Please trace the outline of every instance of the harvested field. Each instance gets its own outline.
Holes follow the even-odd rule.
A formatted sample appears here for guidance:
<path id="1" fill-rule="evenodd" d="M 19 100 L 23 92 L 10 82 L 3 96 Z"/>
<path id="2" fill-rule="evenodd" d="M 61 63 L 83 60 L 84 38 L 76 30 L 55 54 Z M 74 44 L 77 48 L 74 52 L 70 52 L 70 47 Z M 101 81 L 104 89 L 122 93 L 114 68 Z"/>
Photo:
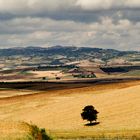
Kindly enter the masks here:
<path id="1" fill-rule="evenodd" d="M 34 94 L 38 92 L 37 91 L 22 89 L 14 89 L 4 88 L 0 88 L 0 98 L 4 98 L 9 97 L 18 96 L 30 94 Z"/>
<path id="2" fill-rule="evenodd" d="M 87 86 L 76 88 L 66 89 L 62 88 L 61 90 L 53 89 L 55 90 L 37 91 L 41 94 L 37 94 L 22 96 L 0 99 L 0 120 L 11 121 L 23 121 L 28 122 L 32 121 L 35 124 L 42 128 L 46 128 L 48 132 L 49 132 L 54 136 L 61 139 L 64 138 L 73 138 L 104 137 L 121 137 L 131 139 L 132 137 L 137 138 L 140 136 L 140 93 L 139 95 L 140 89 L 140 81 L 128 81 L 130 82 L 114 83 L 97 85 Z M 96 109 L 100 112 L 99 114 L 98 121 L 101 123 L 98 125 L 89 127 L 84 125 L 88 122 L 82 120 L 80 114 L 82 110 L 85 105 L 90 105 L 90 104 L 95 106 Z"/>
<path id="3" fill-rule="evenodd" d="M 31 71 L 29 72 L 35 75 L 35 77 L 39 78 L 37 77 L 44 77 L 55 78 L 57 74 L 57 76 L 62 76 L 62 72 L 60 71 Z"/>
<path id="4" fill-rule="evenodd" d="M 63 73 L 63 72 L 59 70 L 54 70 L 56 71 L 52 70 L 50 71 L 30 71 L 28 72 L 34 75 L 34 78 L 41 78 L 46 77 L 48 79 L 56 79 L 56 77 L 61 77 L 61 79 L 67 79 L 65 78 L 71 75 L 67 73 Z"/>
<path id="5" fill-rule="evenodd" d="M 3 140 L 14 140 L 16 139 L 25 140 L 29 139 L 29 135 L 31 138 L 30 134 L 31 136 L 31 132 L 32 130 L 29 124 L 23 122 L 9 121 L 8 122 L 4 121 L 0 121 L 0 139 Z"/>
<path id="6" fill-rule="evenodd" d="M 40 128 L 37 126 L 36 125 L 23 122 L 17 121 L 0 121 L 0 140 L 45 140 L 43 139 L 44 135 L 47 139 L 47 140 L 51 140 L 50 135 L 49 137 L 45 130 L 41 128 Z"/>

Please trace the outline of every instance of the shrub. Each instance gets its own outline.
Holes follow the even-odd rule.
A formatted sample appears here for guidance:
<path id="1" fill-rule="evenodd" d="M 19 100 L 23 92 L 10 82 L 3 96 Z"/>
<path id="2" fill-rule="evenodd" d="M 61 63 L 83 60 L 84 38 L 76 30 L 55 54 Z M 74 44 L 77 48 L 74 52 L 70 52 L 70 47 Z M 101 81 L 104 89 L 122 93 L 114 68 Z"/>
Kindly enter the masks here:
<path id="1" fill-rule="evenodd" d="M 35 125 L 31 125 L 32 131 L 31 133 L 33 134 L 31 134 L 34 140 L 51 140 L 53 139 L 49 136 L 48 135 L 46 132 L 47 131 L 43 128 L 40 128 Z"/>

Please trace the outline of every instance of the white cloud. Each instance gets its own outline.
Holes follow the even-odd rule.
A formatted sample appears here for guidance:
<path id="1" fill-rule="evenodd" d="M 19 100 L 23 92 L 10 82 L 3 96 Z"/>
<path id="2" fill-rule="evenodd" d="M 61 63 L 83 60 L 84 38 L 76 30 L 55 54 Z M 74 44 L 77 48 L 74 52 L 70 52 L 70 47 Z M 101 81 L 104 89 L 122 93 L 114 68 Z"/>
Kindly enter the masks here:
<path id="1" fill-rule="evenodd" d="M 87 10 L 99 10 L 103 9 L 122 8 L 140 8 L 140 0 L 0 0 L 0 12 L 3 13 L 9 13 L 18 15 L 22 15 L 33 14 L 42 13 L 46 11 L 52 12 L 57 11 L 77 10 L 81 10 L 80 8 Z"/>
<path id="2" fill-rule="evenodd" d="M 78 0 L 76 4 L 77 5 L 81 7 L 82 9 L 89 10 L 97 10 L 106 9 L 121 8 L 140 8 L 140 0 Z"/>
<path id="3" fill-rule="evenodd" d="M 99 17 L 100 19 L 100 16 L 110 16 L 110 17 L 114 15 L 115 18 L 127 18 L 135 21 L 140 20 L 139 14 L 140 8 L 140 0 L 0 0 L 0 20 L 6 20 L 11 18 L 24 17 L 41 17 L 54 19 L 61 20 L 70 20 L 84 22 L 90 22 L 98 20 Z"/>
<path id="4" fill-rule="evenodd" d="M 0 47 L 8 47 L 27 46 L 31 45 L 40 46 L 48 46 L 60 44 L 68 45 L 87 46 L 101 47 L 105 48 L 128 49 L 136 49 L 140 48 L 140 37 L 140 0 L 0 0 Z"/>
<path id="5" fill-rule="evenodd" d="M 16 15 L 20 14 L 23 15 L 29 13 L 27 14 L 31 14 L 38 13 L 46 11 L 55 11 L 63 9 L 67 9 L 71 7 L 75 5 L 74 4 L 75 0 L 0 0 L 0 12 L 4 13 L 8 12 L 12 14 L 18 14 Z"/>
<path id="6" fill-rule="evenodd" d="M 31 18 L 27 17 L 29 18 L 19 18 L 1 22 L 0 24 L 0 28 L 3 28 L 3 33 L 0 34 L 0 43 L 1 41 L 0 47 L 13 47 L 22 46 L 20 47 L 33 45 L 34 46 L 41 46 L 46 47 L 59 44 L 65 45 L 88 46 L 107 48 L 111 48 L 127 50 L 131 49 L 131 50 L 140 48 L 139 44 L 140 44 L 139 38 L 140 30 L 140 22 L 134 23 L 130 21 L 127 19 L 122 19 L 120 20 L 116 23 L 114 23 L 112 18 L 106 17 L 102 17 L 100 21 L 100 22 L 85 23 L 70 21 L 65 21 L 63 20 L 59 21 L 50 19 L 42 18 Z"/>

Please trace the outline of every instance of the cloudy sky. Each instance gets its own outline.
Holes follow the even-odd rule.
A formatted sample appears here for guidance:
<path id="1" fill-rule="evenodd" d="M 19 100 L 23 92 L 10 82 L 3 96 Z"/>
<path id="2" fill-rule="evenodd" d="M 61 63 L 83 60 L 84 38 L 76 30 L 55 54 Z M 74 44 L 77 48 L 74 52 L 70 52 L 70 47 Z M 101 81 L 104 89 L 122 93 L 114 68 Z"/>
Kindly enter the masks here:
<path id="1" fill-rule="evenodd" d="M 65 45 L 84 46 L 93 47 L 108 48 L 112 48 L 122 50 L 140 50 L 140 0 L 0 0 L 0 48 L 18 47 L 33 46 L 37 46 L 48 47 L 56 45 Z"/>

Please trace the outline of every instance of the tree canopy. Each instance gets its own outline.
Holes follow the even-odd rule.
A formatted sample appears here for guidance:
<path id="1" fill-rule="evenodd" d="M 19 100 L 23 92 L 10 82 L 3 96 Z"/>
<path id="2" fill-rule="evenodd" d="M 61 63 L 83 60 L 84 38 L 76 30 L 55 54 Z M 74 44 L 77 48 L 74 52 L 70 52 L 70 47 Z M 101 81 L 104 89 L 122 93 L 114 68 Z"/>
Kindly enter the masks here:
<path id="1" fill-rule="evenodd" d="M 91 125 L 94 120 L 96 123 L 97 117 L 98 112 L 99 113 L 92 105 L 88 105 L 87 107 L 86 105 L 82 111 L 84 111 L 81 113 L 81 117 L 83 118 L 83 120 L 91 121 L 90 122 Z"/>

